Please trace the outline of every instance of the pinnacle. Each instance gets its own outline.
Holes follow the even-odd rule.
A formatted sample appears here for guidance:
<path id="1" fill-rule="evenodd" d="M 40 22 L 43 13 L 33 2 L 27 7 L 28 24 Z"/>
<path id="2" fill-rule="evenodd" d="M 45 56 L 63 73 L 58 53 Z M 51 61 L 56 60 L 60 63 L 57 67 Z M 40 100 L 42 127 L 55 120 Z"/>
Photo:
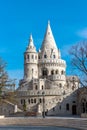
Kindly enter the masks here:
<path id="1" fill-rule="evenodd" d="M 32 35 L 31 33 L 29 40 L 29 46 L 30 46 L 34 47 L 33 38 L 32 39 Z"/>
<path id="2" fill-rule="evenodd" d="M 34 45 L 33 40 L 32 34 L 31 34 L 29 39 L 29 43 L 27 48 L 26 49 L 27 52 L 36 52 L 36 49 Z"/>

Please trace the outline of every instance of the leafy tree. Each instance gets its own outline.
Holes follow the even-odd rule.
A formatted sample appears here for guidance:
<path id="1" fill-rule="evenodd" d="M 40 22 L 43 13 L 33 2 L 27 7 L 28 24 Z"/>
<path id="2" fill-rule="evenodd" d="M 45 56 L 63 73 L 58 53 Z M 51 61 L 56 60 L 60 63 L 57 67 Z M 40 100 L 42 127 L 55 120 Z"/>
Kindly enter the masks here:
<path id="1" fill-rule="evenodd" d="M 80 82 L 82 85 L 83 86 L 87 86 L 87 41 L 82 41 L 82 42 L 75 44 L 77 45 L 72 46 L 69 52 L 71 56 L 71 63 L 74 69 L 75 71 L 76 69 L 76 76 L 77 74 L 80 78 Z"/>
<path id="2" fill-rule="evenodd" d="M 3 91 L 4 91 L 8 90 L 6 91 L 10 90 L 11 87 L 15 86 L 15 85 L 12 80 L 10 80 L 7 73 L 5 69 L 6 68 L 6 64 L 0 57 L 0 97 L 2 97 Z"/>

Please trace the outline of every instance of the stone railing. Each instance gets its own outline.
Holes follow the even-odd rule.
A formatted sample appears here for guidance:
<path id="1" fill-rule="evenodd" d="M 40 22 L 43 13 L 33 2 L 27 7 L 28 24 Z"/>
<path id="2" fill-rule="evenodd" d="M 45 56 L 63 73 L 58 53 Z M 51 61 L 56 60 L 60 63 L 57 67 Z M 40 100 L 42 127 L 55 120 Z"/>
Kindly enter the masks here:
<path id="1" fill-rule="evenodd" d="M 24 96 L 22 97 L 33 96 L 43 96 L 43 91 L 44 93 L 45 97 L 46 95 L 49 96 L 47 95 L 51 96 L 52 94 L 52 96 L 61 95 L 62 93 L 62 91 L 60 91 L 57 89 L 53 90 L 55 89 L 50 89 L 52 90 L 37 90 L 33 91 L 35 90 L 23 91 L 18 91 L 17 93 L 17 97 Z"/>
<path id="2" fill-rule="evenodd" d="M 64 60 L 60 59 L 42 59 L 38 60 L 38 63 L 55 63 L 59 65 L 60 66 L 66 66 L 66 62 Z"/>
<path id="3" fill-rule="evenodd" d="M 61 75 L 57 74 L 58 75 L 51 75 L 47 78 L 50 80 L 64 80 L 62 81 L 66 80 L 66 79 L 65 75 Z"/>

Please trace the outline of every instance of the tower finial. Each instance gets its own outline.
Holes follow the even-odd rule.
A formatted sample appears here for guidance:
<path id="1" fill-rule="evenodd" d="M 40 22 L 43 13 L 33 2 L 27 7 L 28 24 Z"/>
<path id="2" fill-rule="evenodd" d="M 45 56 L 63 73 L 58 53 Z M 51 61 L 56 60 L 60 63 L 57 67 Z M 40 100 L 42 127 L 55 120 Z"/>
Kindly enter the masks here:
<path id="1" fill-rule="evenodd" d="M 48 24 L 50 25 L 50 20 L 48 20 Z"/>
<path id="2" fill-rule="evenodd" d="M 36 49 L 34 45 L 32 34 L 30 34 L 29 41 L 28 45 L 26 49 L 27 52 L 36 52 Z"/>
<path id="3" fill-rule="evenodd" d="M 29 42 L 29 46 L 34 46 L 33 41 L 32 34 L 30 34 Z"/>

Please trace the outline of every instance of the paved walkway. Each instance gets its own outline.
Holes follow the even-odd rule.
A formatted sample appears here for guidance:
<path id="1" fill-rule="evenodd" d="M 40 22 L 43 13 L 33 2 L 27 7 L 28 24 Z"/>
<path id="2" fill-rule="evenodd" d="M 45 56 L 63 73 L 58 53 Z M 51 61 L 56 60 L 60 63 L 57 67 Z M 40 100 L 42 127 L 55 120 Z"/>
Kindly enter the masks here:
<path id="1" fill-rule="evenodd" d="M 23 126 L 21 125 L 26 126 L 59 126 L 73 128 L 78 128 L 80 130 L 87 130 L 87 118 L 80 118 L 66 117 L 48 117 L 44 118 L 40 117 L 10 117 L 6 118 L 0 119 L 0 126 L 18 125 L 19 127 L 19 125 Z"/>

